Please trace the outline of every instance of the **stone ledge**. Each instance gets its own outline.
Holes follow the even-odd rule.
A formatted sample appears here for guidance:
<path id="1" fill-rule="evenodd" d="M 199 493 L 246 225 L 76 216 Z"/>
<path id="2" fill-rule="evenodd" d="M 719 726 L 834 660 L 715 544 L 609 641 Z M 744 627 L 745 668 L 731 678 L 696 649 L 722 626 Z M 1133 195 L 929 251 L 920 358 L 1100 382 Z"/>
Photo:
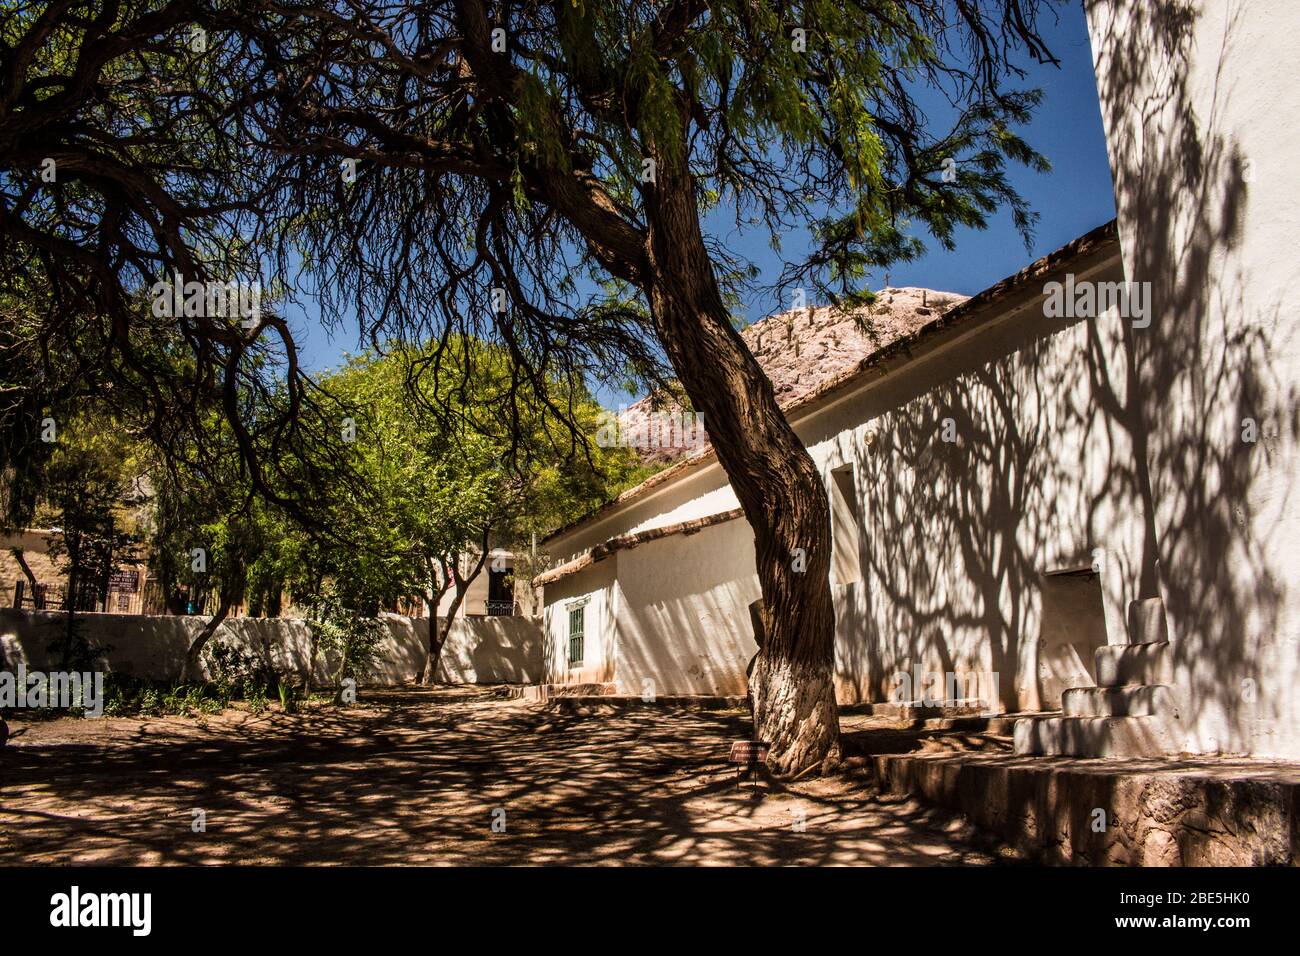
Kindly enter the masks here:
<path id="1" fill-rule="evenodd" d="M 640 708 L 653 709 L 670 709 L 696 711 L 719 711 L 742 710 L 747 708 L 747 699 L 741 696 L 685 695 L 660 696 L 648 701 L 636 696 L 610 694 L 585 696 L 574 695 L 556 696 L 545 699 L 542 703 L 545 709 L 557 712 L 587 714 Z"/>
<path id="2" fill-rule="evenodd" d="M 514 689 L 510 696 L 520 699 L 543 702 L 556 698 L 588 698 L 612 696 L 617 693 L 617 685 L 611 682 L 601 683 L 558 684 L 538 684 L 522 685 Z"/>
<path id="3" fill-rule="evenodd" d="M 1094 653 L 1097 687 L 1116 687 L 1134 685 L 1171 685 L 1173 681 L 1173 663 L 1170 645 L 1166 643 L 1154 643 L 1118 645 L 1107 645 L 1097 648 Z"/>
<path id="4" fill-rule="evenodd" d="M 983 754 L 893 754 L 871 758 L 882 792 L 909 794 L 964 814 L 974 823 L 1045 862 L 1084 865 L 1195 865 L 1199 866 L 1300 865 L 1300 764 L 1224 758 L 1086 760 Z M 1094 832 L 1095 808 L 1106 810 L 1106 831 Z"/>

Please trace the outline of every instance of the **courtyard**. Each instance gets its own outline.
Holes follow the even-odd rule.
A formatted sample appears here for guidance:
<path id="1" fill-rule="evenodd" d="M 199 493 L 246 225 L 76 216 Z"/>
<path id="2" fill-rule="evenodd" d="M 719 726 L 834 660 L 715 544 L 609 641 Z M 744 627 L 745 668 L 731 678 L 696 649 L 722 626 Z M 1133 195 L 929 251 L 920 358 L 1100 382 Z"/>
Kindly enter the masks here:
<path id="1" fill-rule="evenodd" d="M 949 813 L 876 792 L 863 758 L 850 758 L 841 773 L 819 779 L 739 785 L 727 758 L 731 742 L 750 735 L 747 713 L 650 708 L 598 713 L 561 713 L 484 688 L 372 689 L 353 708 L 322 708 L 299 714 L 229 710 L 213 717 L 62 719 L 13 724 L 14 737 L 0 755 L 0 864 L 173 865 L 177 864 L 490 865 L 498 864 L 783 865 L 990 865 L 1016 862 L 1020 857 Z M 855 749 L 960 746 L 944 737 L 923 741 L 864 717 L 843 720 L 847 738 Z"/>

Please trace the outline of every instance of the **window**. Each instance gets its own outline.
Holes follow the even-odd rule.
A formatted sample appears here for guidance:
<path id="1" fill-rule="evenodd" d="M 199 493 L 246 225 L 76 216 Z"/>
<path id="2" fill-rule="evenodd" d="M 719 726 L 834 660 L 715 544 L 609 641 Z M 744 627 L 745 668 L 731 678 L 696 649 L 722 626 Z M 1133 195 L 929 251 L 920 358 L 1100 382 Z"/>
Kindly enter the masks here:
<path id="1" fill-rule="evenodd" d="M 859 509 L 852 464 L 831 471 L 832 551 L 833 581 L 838 584 L 845 584 L 860 580 L 861 576 L 859 557 Z"/>
<path id="2" fill-rule="evenodd" d="M 569 620 L 568 635 L 569 641 L 568 662 L 570 666 L 578 666 L 583 663 L 584 651 L 585 623 L 585 605 L 578 606 L 569 608 Z"/>
<path id="3" fill-rule="evenodd" d="M 488 572 L 488 597 L 486 603 L 486 611 L 489 616 L 513 616 L 515 609 L 515 604 L 513 596 L 513 570 L 490 568 Z"/>

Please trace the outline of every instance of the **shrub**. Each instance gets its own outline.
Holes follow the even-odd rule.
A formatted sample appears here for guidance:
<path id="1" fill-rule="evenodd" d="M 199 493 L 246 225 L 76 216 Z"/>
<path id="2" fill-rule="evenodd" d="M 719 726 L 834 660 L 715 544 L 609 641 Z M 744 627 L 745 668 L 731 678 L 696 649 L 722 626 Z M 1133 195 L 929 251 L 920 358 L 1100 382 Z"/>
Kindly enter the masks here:
<path id="1" fill-rule="evenodd" d="M 268 690 L 280 682 L 274 671 L 255 655 L 244 652 L 239 647 L 222 642 L 215 642 L 206 650 L 208 670 L 213 676 L 213 683 L 224 688 L 231 699 L 252 700 L 257 694 L 265 699 Z"/>

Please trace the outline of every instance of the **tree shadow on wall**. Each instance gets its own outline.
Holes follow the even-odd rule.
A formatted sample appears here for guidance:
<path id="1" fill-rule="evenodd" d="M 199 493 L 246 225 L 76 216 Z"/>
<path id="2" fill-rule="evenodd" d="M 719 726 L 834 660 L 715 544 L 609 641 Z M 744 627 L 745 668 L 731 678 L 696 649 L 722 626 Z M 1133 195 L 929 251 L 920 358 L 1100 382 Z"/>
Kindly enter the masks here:
<path id="1" fill-rule="evenodd" d="M 1107 345 L 1098 329 L 1091 328 L 1089 372 L 1093 390 L 1110 420 L 1130 437 L 1140 470 L 1115 474 L 1144 506 L 1141 596 L 1163 595 L 1172 627 L 1179 672 L 1191 675 L 1181 701 L 1184 719 L 1228 722 L 1227 737 L 1197 739 L 1197 747 L 1240 749 L 1253 721 L 1279 717 L 1281 701 L 1261 699 L 1252 706 L 1243 681 L 1259 681 L 1260 648 L 1277 634 L 1285 589 L 1273 570 L 1282 528 L 1261 529 L 1258 508 L 1286 513 L 1288 490 L 1271 502 L 1264 483 L 1300 433 L 1294 387 L 1281 382 L 1272 363 L 1292 349 L 1281 302 L 1249 297 L 1241 249 L 1249 215 L 1260 221 L 1270 212 L 1250 203 L 1247 158 L 1221 126 L 1226 106 L 1245 77 L 1224 64 L 1244 61 L 1238 40 L 1247 3 L 1232 1 L 1219 8 L 1177 0 L 1131 0 L 1120 5 L 1130 19 L 1125 27 L 1095 38 L 1100 95 L 1110 136 L 1120 222 L 1133 230 L 1123 238 L 1130 281 L 1150 282 L 1155 320 L 1150 328 L 1123 327 L 1122 368 L 1106 361 Z M 1193 93 L 1188 62 L 1218 57 L 1211 99 Z M 1195 29 L 1205 15 L 1221 16 L 1227 26 L 1218 49 L 1209 49 Z M 1246 418 L 1264 433 L 1258 442 L 1242 441 Z"/>

